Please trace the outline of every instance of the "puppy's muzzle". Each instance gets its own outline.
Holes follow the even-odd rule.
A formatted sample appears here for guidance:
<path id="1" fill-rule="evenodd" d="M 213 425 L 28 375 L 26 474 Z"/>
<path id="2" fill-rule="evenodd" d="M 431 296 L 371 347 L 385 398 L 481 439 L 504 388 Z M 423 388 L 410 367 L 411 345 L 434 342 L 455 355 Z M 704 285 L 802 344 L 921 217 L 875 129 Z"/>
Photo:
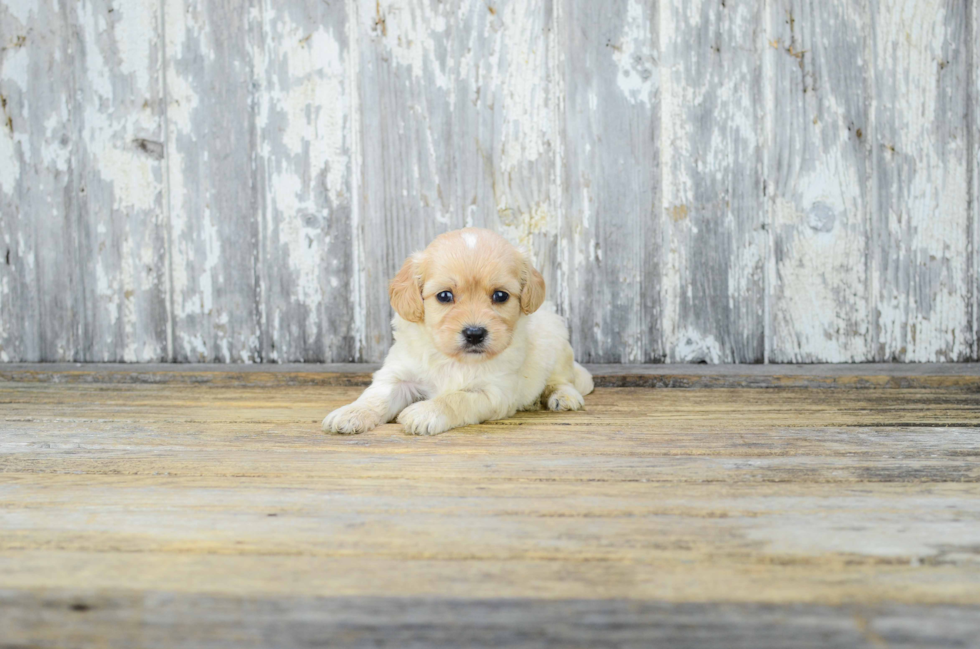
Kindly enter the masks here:
<path id="1" fill-rule="evenodd" d="M 463 337 L 468 347 L 476 347 L 482 344 L 485 340 L 488 333 L 486 327 L 468 326 L 462 329 L 462 333 Z"/>

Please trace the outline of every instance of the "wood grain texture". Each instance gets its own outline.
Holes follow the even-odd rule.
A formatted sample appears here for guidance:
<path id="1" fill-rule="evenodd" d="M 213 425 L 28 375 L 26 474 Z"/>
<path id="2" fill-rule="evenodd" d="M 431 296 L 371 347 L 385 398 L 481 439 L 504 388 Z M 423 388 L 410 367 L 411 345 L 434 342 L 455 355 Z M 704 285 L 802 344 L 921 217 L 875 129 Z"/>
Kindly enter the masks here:
<path id="1" fill-rule="evenodd" d="M 770 301 L 771 325 L 768 357 L 771 362 L 852 362 L 868 360 L 871 353 L 871 298 L 867 268 L 871 245 L 868 237 L 869 185 L 871 171 L 870 122 L 870 27 L 867 7 L 862 3 L 786 0 L 769 4 L 768 138 L 770 143 L 766 179 L 771 247 L 770 262 Z"/>
<path id="2" fill-rule="evenodd" d="M 971 289 L 972 305 L 973 359 L 980 358 L 980 12 L 972 2 L 968 7 L 969 24 L 970 62 L 970 95 L 968 99 L 968 137 L 969 147 L 967 160 L 970 171 L 970 244 L 972 252 L 969 259 L 972 264 L 968 279 Z"/>
<path id="3" fill-rule="evenodd" d="M 660 13 L 661 81 L 661 166 L 664 233 L 662 293 L 663 332 L 668 362 L 759 362 L 764 361 L 765 253 L 762 134 L 763 115 L 762 56 L 765 39 L 763 1 L 729 3 L 711 1 L 663 0 Z"/>
<path id="4" fill-rule="evenodd" d="M 261 345 L 259 230 L 259 188 L 255 166 L 256 118 L 254 84 L 254 44 L 258 27 L 256 6 L 221 0 L 167 0 L 165 7 L 167 115 L 167 170 L 169 186 L 170 242 L 173 314 L 173 359 L 182 362 L 196 361 L 245 362 L 261 360 Z"/>
<path id="5" fill-rule="evenodd" d="M 386 285 L 405 257 L 443 231 L 467 225 L 494 228 L 529 249 L 570 329 L 578 358 L 593 362 L 836 362 L 977 360 L 980 325 L 980 120 L 977 116 L 977 12 L 972 3 L 948 0 L 846 2 L 625 0 L 597 4 L 578 0 L 282 0 L 143 0 L 119 6 L 100 0 L 59 5 L 47 0 L 0 0 L 0 361 L 378 362 L 391 342 Z"/>
<path id="6" fill-rule="evenodd" d="M 468 427 L 433 438 L 408 437 L 392 424 L 358 437 L 324 436 L 316 429 L 323 412 L 352 398 L 359 388 L 310 386 L 90 385 L 3 383 L 0 387 L 0 528 L 0 618 L 21 644 L 117 645 L 143 638 L 178 646 L 216 646 L 229 631 L 245 647 L 286 624 L 285 646 L 305 646 L 341 625 L 349 634 L 332 637 L 340 646 L 367 646 L 366 638 L 427 638 L 434 646 L 493 631 L 497 646 L 527 646 L 534 632 L 558 646 L 573 633 L 645 643 L 663 633 L 721 643 L 715 632 L 775 634 L 772 646 L 811 646 L 779 631 L 820 627 L 844 647 L 852 639 L 933 647 L 976 636 L 980 597 L 977 435 L 980 407 L 974 392 L 943 390 L 678 390 L 600 389 L 587 398 L 587 412 L 528 412 L 504 421 Z"/>
<path id="7" fill-rule="evenodd" d="M 77 151 L 72 155 L 78 228 L 79 287 L 76 291 L 81 310 L 83 336 L 76 354 L 79 359 L 102 361 L 147 362 L 169 360 L 168 331 L 169 324 L 167 234 L 164 147 L 163 47 L 161 5 L 157 0 L 146 0 L 119 6 L 100 0 L 75 3 L 69 13 L 77 41 L 72 58 L 75 83 L 72 128 Z"/>
<path id="8" fill-rule="evenodd" d="M 349 279 L 353 271 L 351 209 L 352 83 L 348 70 L 349 49 L 345 5 L 310 0 L 302 2 L 262 2 L 260 40 L 254 44 L 257 123 L 255 154 L 260 186 L 260 281 L 262 337 L 261 359 L 271 362 L 353 360 L 358 354 Z"/>
<path id="9" fill-rule="evenodd" d="M 112 647 L 323 647 L 375 647 L 525 649 L 584 647 L 595 649 L 658 646 L 684 648 L 723 647 L 727 649 L 873 649 L 877 647 L 913 648 L 942 646 L 974 647 L 976 608 L 947 606 L 821 606 L 653 603 L 607 599 L 547 601 L 529 599 L 456 601 L 436 598 L 357 598 L 321 597 L 262 600 L 203 595 L 174 597 L 171 593 L 29 593 L 0 591 L 0 617 L 12 643 L 32 642 L 35 646 Z"/>
<path id="10" fill-rule="evenodd" d="M 583 0 L 563 2 L 561 13 L 565 103 L 563 265 L 568 282 L 566 311 L 571 315 L 571 338 L 580 360 L 632 363 L 663 360 L 666 355 L 662 341 L 661 274 L 663 222 L 661 218 L 659 125 L 660 119 L 659 3 L 633 0 L 600 4 Z"/>
<path id="11" fill-rule="evenodd" d="M 77 53 L 71 17 L 53 2 L 39 1 L 0 4 L 0 104 L 3 113 L 0 128 L 0 238 L 2 259 L 0 279 L 0 361 L 23 359 L 62 361 L 81 360 L 84 321 L 80 282 L 82 277 L 78 255 L 78 199 L 76 150 L 78 146 L 73 128 L 75 74 L 73 56 Z"/>
<path id="12" fill-rule="evenodd" d="M 967 159 L 967 62 L 968 56 L 966 3 L 941 1 L 906 3 L 885 0 L 872 2 L 874 89 L 876 99 L 873 132 L 874 186 L 872 277 L 875 298 L 873 320 L 876 360 L 923 361 L 961 361 L 971 356 L 975 334 L 970 320 L 969 292 L 962 289 L 977 277 L 968 278 L 970 240 Z"/>

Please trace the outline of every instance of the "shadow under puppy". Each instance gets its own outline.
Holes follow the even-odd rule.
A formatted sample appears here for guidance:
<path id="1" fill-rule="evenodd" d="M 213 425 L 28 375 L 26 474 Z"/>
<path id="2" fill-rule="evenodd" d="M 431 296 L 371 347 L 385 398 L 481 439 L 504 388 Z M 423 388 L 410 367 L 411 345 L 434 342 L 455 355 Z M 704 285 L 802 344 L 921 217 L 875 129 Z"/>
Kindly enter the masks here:
<path id="1" fill-rule="evenodd" d="M 456 427 L 509 417 L 519 410 L 537 409 L 542 402 L 552 411 L 577 410 L 583 407 L 583 396 L 593 391 L 592 376 L 574 360 L 565 323 L 550 304 L 544 307 L 545 281 L 524 255 L 502 237 L 488 230 L 469 228 L 440 235 L 422 252 L 411 255 L 390 284 L 390 300 L 396 314 L 393 320 L 394 342 L 381 369 L 374 374 L 372 383 L 355 402 L 331 412 L 322 422 L 323 431 L 348 434 L 361 433 L 396 418 L 409 434 L 437 434 Z"/>

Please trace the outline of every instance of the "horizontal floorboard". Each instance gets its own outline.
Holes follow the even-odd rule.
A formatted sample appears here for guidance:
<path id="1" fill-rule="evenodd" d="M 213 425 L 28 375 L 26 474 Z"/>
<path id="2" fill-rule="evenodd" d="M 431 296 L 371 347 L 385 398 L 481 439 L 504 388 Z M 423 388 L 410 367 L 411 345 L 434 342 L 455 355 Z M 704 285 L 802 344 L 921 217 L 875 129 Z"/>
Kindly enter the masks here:
<path id="1" fill-rule="evenodd" d="M 220 377 L 211 382 L 67 382 L 55 371 L 43 380 L 0 381 L 0 628 L 8 630 L 0 646 L 313 647 L 586 646 L 590 647 L 693 646 L 764 647 L 976 646 L 980 625 L 980 393 L 964 385 L 879 390 L 752 388 L 688 389 L 600 388 L 586 398 L 586 412 L 532 412 L 431 437 L 408 437 L 392 423 L 355 437 L 322 435 L 318 421 L 331 409 L 356 397 L 360 387 L 267 381 L 277 371 L 243 370 L 233 380 L 210 368 L 195 371 Z M 159 373 L 159 377 L 194 376 L 194 369 Z"/>
<path id="2" fill-rule="evenodd" d="M 193 638 L 194 647 L 214 648 L 335 646 L 396 649 L 588 647 L 592 649 L 616 649 L 661 646 L 676 648 L 722 646 L 732 649 L 830 648 L 869 649 L 885 646 L 896 648 L 935 646 L 976 647 L 976 610 L 968 607 L 890 605 L 877 607 L 726 604 L 678 604 L 596 599 L 576 600 L 450 600 L 434 598 L 322 598 L 252 599 L 201 595 L 183 596 L 163 592 L 63 593 L 25 594 L 0 590 L 0 618 L 5 624 L 8 646 L 30 645 L 40 647 L 80 646 L 169 648 Z"/>

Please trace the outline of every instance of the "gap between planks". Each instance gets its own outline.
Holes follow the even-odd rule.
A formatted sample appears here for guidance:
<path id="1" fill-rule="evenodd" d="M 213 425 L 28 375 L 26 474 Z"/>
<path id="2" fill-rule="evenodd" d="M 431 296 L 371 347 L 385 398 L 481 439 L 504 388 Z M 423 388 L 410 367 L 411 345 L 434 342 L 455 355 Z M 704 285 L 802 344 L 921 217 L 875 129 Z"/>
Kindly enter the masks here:
<path id="1" fill-rule="evenodd" d="M 980 363 L 941 363 L 905 364 L 881 363 L 873 364 L 725 365 L 683 364 L 639 365 L 595 364 L 586 366 L 593 374 L 597 387 L 695 388 L 745 388 L 960 389 L 980 391 Z M 75 363 L 0 363 L 0 381 L 17 382 L 88 383 L 110 384 L 119 383 L 160 383 L 234 385 L 297 385 L 366 386 L 379 364 L 338 363 L 334 364 L 97 364 Z"/>

